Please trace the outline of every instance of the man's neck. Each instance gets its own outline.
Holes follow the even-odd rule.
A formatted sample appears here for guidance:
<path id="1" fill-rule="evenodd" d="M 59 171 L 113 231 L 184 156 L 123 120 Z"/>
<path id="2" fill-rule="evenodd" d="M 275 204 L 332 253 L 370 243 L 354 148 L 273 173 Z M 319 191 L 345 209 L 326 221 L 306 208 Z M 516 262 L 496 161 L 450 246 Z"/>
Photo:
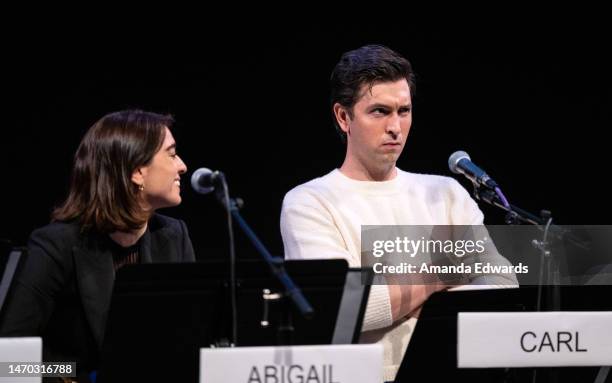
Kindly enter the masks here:
<path id="1" fill-rule="evenodd" d="M 346 158 L 339 170 L 346 176 L 352 179 L 360 181 L 388 181 L 394 179 L 397 174 L 395 163 L 387 164 L 377 167 L 367 167 L 354 163 L 347 159 Z"/>
<path id="2" fill-rule="evenodd" d="M 142 236 L 145 232 L 147 227 L 147 222 L 143 227 L 135 231 L 125 232 L 117 231 L 110 234 L 109 235 L 112 240 L 118 244 L 123 247 L 128 247 L 133 245 L 138 242 L 138 241 Z"/>

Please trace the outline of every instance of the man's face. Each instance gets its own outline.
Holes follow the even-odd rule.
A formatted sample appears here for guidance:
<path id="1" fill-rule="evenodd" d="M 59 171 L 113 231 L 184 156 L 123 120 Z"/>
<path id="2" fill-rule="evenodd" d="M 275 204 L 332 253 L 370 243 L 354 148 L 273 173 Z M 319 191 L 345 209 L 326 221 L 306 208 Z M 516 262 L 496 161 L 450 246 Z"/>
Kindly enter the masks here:
<path id="1" fill-rule="evenodd" d="M 360 97 L 353 108 L 352 115 L 348 114 L 344 123 L 340 123 L 341 127 L 347 134 L 347 156 L 354 165 L 366 169 L 382 169 L 394 166 L 402 151 L 412 123 L 412 106 L 409 86 L 407 80 L 403 79 L 395 82 L 383 82 L 375 84 L 370 89 L 368 85 L 363 85 L 360 91 Z"/>

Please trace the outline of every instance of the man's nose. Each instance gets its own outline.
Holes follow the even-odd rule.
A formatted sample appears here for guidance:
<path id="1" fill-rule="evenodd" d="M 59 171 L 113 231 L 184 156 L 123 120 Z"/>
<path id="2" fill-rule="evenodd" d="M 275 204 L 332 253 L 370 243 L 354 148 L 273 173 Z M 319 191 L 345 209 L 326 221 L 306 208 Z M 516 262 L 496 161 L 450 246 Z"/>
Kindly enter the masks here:
<path id="1" fill-rule="evenodd" d="M 388 121 L 386 128 L 386 132 L 393 135 L 393 136 L 397 136 L 401 132 L 400 121 L 400 117 L 396 115 L 391 117 Z"/>

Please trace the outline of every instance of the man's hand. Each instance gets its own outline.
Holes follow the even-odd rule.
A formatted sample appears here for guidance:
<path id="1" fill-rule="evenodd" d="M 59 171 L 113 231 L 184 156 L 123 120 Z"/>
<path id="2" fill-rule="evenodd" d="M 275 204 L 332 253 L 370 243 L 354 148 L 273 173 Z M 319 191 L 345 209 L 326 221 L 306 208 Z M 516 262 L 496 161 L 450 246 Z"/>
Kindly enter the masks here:
<path id="1" fill-rule="evenodd" d="M 423 304 L 434 292 L 448 289 L 450 286 L 442 283 L 420 284 L 399 284 L 395 281 L 388 279 L 388 285 L 392 311 L 392 316 L 394 322 L 407 316 L 412 317 L 418 317 Z"/>

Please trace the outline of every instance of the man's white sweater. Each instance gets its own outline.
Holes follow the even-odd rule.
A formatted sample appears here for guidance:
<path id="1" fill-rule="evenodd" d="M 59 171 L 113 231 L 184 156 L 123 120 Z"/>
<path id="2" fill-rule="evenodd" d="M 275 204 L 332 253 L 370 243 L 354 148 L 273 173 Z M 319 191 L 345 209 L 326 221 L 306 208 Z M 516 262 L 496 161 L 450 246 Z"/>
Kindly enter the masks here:
<path id="1" fill-rule="evenodd" d="M 352 180 L 336 169 L 326 175 L 296 187 L 287 193 L 283 202 L 280 224 L 286 259 L 316 259 L 345 258 L 351 267 L 361 266 L 361 225 L 483 225 L 483 215 L 473 200 L 462 186 L 452 178 L 439 176 L 409 173 L 398 169 L 395 179 L 381 182 Z M 407 318 L 393 323 L 388 288 L 384 285 L 373 285 L 371 291 L 363 325 L 362 342 L 381 342 L 385 350 L 384 361 L 384 379 L 393 381 L 416 322 L 414 318 Z"/>

